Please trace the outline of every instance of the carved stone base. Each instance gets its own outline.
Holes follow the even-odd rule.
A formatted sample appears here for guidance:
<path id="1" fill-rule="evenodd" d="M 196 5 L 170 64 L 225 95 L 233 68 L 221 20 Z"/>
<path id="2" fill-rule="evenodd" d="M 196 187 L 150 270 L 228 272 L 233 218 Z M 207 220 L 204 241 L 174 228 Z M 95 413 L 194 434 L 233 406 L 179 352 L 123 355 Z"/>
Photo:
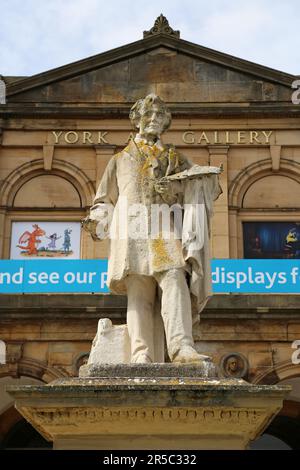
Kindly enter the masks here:
<path id="1" fill-rule="evenodd" d="M 187 449 L 245 449 L 251 440 L 256 439 L 280 410 L 284 396 L 291 390 L 289 386 L 265 386 L 251 385 L 240 379 L 201 378 L 196 365 L 149 364 L 136 365 L 104 366 L 97 371 L 102 377 L 86 377 L 56 380 L 49 385 L 9 387 L 8 391 L 16 400 L 16 406 L 20 413 L 48 440 L 52 440 L 56 449 Z"/>

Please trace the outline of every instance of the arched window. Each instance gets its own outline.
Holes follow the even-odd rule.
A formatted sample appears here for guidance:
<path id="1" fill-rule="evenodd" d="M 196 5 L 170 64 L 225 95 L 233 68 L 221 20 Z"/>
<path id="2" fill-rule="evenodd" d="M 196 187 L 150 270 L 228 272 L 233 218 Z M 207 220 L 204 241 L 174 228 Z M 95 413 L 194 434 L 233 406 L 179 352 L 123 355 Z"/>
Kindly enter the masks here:
<path id="1" fill-rule="evenodd" d="M 36 176 L 26 182 L 20 187 L 15 195 L 13 202 L 13 207 L 41 208 L 81 208 L 82 206 L 81 198 L 77 190 L 70 181 L 60 176 L 47 174 Z"/>
<path id="2" fill-rule="evenodd" d="M 235 258 L 300 258 L 300 165 L 294 161 L 282 158 L 279 171 L 273 172 L 271 161 L 267 159 L 256 162 L 243 169 L 234 179 L 231 183 L 229 189 L 230 249 L 230 257 Z"/>
<path id="3" fill-rule="evenodd" d="M 1 429 L 0 444 L 1 449 L 43 448 L 48 447 L 52 448 L 52 443 L 45 440 L 19 413 L 14 406 L 14 400 L 8 393 L 5 388 L 9 385 L 39 385 L 44 382 L 35 378 L 22 375 L 21 377 L 15 378 L 8 376 L 0 377 L 0 427 Z"/>
<path id="4" fill-rule="evenodd" d="M 300 208 L 300 183 L 296 180 L 290 177 L 283 175 L 268 175 L 256 180 L 247 190 L 244 195 L 242 201 L 242 207 L 245 208 L 294 208 Z"/>

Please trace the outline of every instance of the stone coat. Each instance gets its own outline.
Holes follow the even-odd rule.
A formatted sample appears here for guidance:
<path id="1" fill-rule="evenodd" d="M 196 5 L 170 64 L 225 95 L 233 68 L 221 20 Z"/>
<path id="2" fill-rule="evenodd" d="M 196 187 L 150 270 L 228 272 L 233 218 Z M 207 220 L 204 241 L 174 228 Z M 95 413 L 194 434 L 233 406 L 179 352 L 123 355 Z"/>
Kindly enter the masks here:
<path id="1" fill-rule="evenodd" d="M 204 274 L 201 265 L 195 270 L 196 264 L 191 261 L 191 255 L 188 251 L 187 247 L 183 250 L 181 239 L 174 237 L 174 217 L 172 218 L 167 239 L 161 227 L 151 239 L 151 204 L 166 204 L 170 206 L 177 203 L 181 204 L 185 201 L 196 202 L 187 188 L 195 187 L 195 181 L 177 182 L 171 182 L 172 193 L 164 194 L 158 193 L 154 186 L 158 179 L 184 170 L 193 164 L 180 154 L 171 146 L 165 146 L 159 141 L 152 146 L 146 145 L 143 140 L 136 138 L 124 150 L 113 156 L 107 166 L 101 181 L 91 210 L 90 217 L 98 221 L 97 230 L 98 235 L 101 227 L 101 238 L 110 237 L 110 249 L 108 269 L 108 284 L 111 291 L 117 294 L 126 294 L 125 277 L 129 274 L 139 274 L 148 276 L 174 268 L 185 268 L 195 281 L 195 271 L 199 275 Z M 205 259 L 198 256 L 196 263 L 202 260 L 206 271 L 209 254 L 209 240 L 207 240 L 209 228 L 209 218 L 212 214 L 212 201 L 221 193 L 216 174 L 202 179 L 204 183 L 198 184 L 197 188 L 206 206 L 206 214 L 204 219 L 206 236 L 205 243 Z M 147 210 L 135 211 L 126 210 L 126 201 L 129 206 L 139 204 Z M 109 204 L 115 208 L 110 213 L 111 217 L 107 217 L 107 208 Z M 132 227 L 135 228 L 140 237 L 132 236 Z M 209 279 L 205 282 L 206 286 L 210 286 L 210 270 L 208 274 Z M 206 199 L 203 198 L 203 185 L 206 190 Z M 128 236 L 128 229 L 129 225 L 131 229 L 130 236 Z M 194 294 L 198 290 L 194 288 Z M 206 180 L 210 182 L 207 186 Z"/>

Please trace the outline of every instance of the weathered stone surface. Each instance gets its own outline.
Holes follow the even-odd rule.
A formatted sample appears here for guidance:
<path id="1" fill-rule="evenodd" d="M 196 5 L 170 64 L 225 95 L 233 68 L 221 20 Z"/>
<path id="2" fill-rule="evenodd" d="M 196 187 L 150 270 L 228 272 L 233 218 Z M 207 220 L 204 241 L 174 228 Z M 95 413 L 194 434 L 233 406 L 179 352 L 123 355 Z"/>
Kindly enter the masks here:
<path id="1" fill-rule="evenodd" d="M 243 449 L 261 433 L 281 408 L 283 398 L 291 388 L 287 386 L 264 386 L 252 385 L 238 379 L 206 379 L 195 377 L 193 369 L 189 366 L 192 377 L 134 377 L 78 378 L 57 380 L 46 386 L 29 386 L 9 387 L 8 391 L 16 400 L 16 407 L 20 412 L 46 439 L 54 441 L 54 448 L 59 449 L 175 449 Z M 162 365 L 145 365 L 153 371 L 161 369 Z M 165 376 L 172 370 L 164 364 Z"/>
<path id="2" fill-rule="evenodd" d="M 98 328 L 96 336 L 93 341 L 93 342 L 87 366 L 82 366 L 83 370 L 90 370 L 91 374 L 94 369 L 93 366 L 100 364 L 121 364 L 130 362 L 130 344 L 127 326 L 126 324 L 113 326 L 111 320 L 107 319 L 100 319 L 98 323 Z"/>
<path id="3" fill-rule="evenodd" d="M 53 293 L 51 296 L 42 294 L 29 295 L 25 296 L 22 294 L 2 294 L 0 297 L 0 304 L 1 318 L 6 318 L 12 315 L 18 315 L 18 318 L 30 316 L 32 318 L 36 317 L 41 314 L 44 319 L 49 311 L 51 318 L 60 317 L 62 311 L 68 316 L 80 317 L 81 314 L 86 318 L 97 318 L 102 311 L 104 313 L 109 312 L 110 319 L 118 312 L 117 318 L 122 318 L 121 311 L 125 312 L 126 306 L 126 297 L 124 296 L 101 294 L 66 294 L 62 295 Z M 261 318 L 271 318 L 275 314 L 283 319 L 287 317 L 288 314 L 297 316 L 299 307 L 299 296 L 296 294 L 267 294 L 233 294 L 229 295 L 225 294 L 216 294 L 208 302 L 203 314 L 215 314 L 219 313 L 222 317 L 232 314 L 236 316 L 240 314 L 252 316 L 255 315 Z M 265 307 L 270 311 L 256 313 L 259 307 Z"/>
<path id="4" fill-rule="evenodd" d="M 73 103 L 77 101 L 93 104 L 98 102 L 103 103 L 123 103 L 134 102 L 142 96 L 155 91 L 165 100 L 173 103 L 184 102 L 204 103 L 209 102 L 233 102 L 272 101 L 276 102 L 279 95 L 281 101 L 290 102 L 290 87 L 279 85 L 249 74 L 233 70 L 226 66 L 217 64 L 212 61 L 197 60 L 181 52 L 176 52 L 169 48 L 158 47 L 155 54 L 151 51 L 111 64 L 65 79 L 9 97 L 9 102 L 23 101 L 28 102 L 41 101 L 51 103 Z"/>
<path id="5" fill-rule="evenodd" d="M 131 378 L 146 378 L 151 379 L 171 377 L 176 378 L 188 377 L 197 379 L 211 377 L 216 378 L 218 373 L 216 368 L 213 364 L 209 363 L 205 366 L 197 364 L 155 363 L 148 364 L 117 364 L 113 365 L 107 364 L 88 364 L 81 367 L 80 372 L 80 377 L 110 378 L 114 377 Z"/>
<path id="6" fill-rule="evenodd" d="M 195 101 L 200 103 L 214 101 L 224 102 L 263 101 L 269 97 L 273 102 L 279 92 L 283 100 L 287 101 L 290 96 L 290 91 L 276 84 L 273 95 L 265 95 L 263 83 L 248 76 L 248 81 L 236 79 L 232 81 L 227 74 L 227 70 L 221 70 L 221 76 L 228 76 L 227 81 L 197 81 L 192 77 L 193 61 L 184 56 L 178 57 L 167 57 L 162 54 L 160 58 L 156 56 L 152 59 L 147 56 L 129 61 L 131 72 L 127 72 L 127 63 L 110 66 L 112 76 L 120 78 L 114 79 L 113 86 L 105 80 L 108 73 L 101 70 L 95 72 L 90 72 L 87 76 L 70 79 L 32 91 L 28 91 L 10 99 L 11 102 L 17 100 L 28 101 L 69 102 L 82 100 L 91 104 L 98 101 L 120 103 L 133 102 L 141 96 L 154 91 L 152 83 L 159 85 L 157 91 L 164 100 L 171 102 L 186 101 L 190 102 Z M 122 76 L 127 73 L 132 78 L 129 87 L 127 79 L 122 82 Z M 214 75 L 215 67 L 212 72 L 207 71 L 208 75 Z M 137 79 L 142 73 L 144 77 Z M 87 83 L 93 83 L 89 88 Z M 240 74 L 236 74 L 238 79 Z"/>
<path id="7" fill-rule="evenodd" d="M 171 113 L 162 99 L 154 93 L 136 101 L 130 111 L 129 117 L 132 124 L 138 132 L 124 149 L 110 161 L 98 187 L 89 215 L 83 220 L 82 227 L 96 240 L 110 239 L 110 249 L 108 263 L 107 286 L 115 294 L 127 294 L 128 299 L 127 318 L 128 336 L 130 340 L 130 362 L 141 363 L 164 362 L 164 331 L 168 355 L 171 362 L 190 363 L 201 362 L 204 376 L 208 374 L 209 365 L 206 361 L 209 357 L 198 354 L 194 347 L 192 328 L 192 317 L 191 294 L 195 300 L 195 309 L 199 315 L 211 294 L 211 271 L 208 267 L 211 258 L 209 221 L 212 216 L 212 205 L 222 192 L 219 180 L 221 167 L 200 167 L 193 165 L 173 147 L 164 146 L 160 137 L 171 126 Z M 120 328 L 114 331 L 110 320 L 100 320 L 89 363 L 110 362 L 129 362 L 124 352 L 129 350 L 124 334 Z M 159 217 L 152 212 L 155 204 L 166 204 L 170 207 L 181 202 L 182 196 L 186 205 L 185 215 L 183 219 L 181 242 L 176 235 L 176 223 L 169 219 L 169 229 L 158 229 L 153 238 L 153 227 L 159 223 Z M 143 205 L 146 217 L 132 217 L 131 210 L 136 204 Z M 181 181 L 173 181 L 180 186 L 180 191 L 173 190 L 171 178 L 186 180 L 182 186 Z M 194 219 L 202 229 L 191 238 Z M 137 222 L 146 229 L 141 236 L 136 230 Z M 205 207 L 198 222 L 197 209 L 199 204 Z M 121 206 L 126 199 L 129 211 Z M 107 221 L 108 201 L 111 218 Z M 161 299 L 156 284 L 162 290 Z M 115 338 L 119 332 L 123 338 Z M 126 232 L 120 232 L 125 225 Z"/>
<path id="8" fill-rule="evenodd" d="M 143 36 L 145 38 L 151 36 L 151 35 L 164 34 L 171 36 L 173 36 L 179 38 L 180 36 L 180 32 L 176 31 L 171 28 L 167 19 L 164 15 L 160 14 L 155 21 L 154 26 L 148 31 L 144 31 Z"/>

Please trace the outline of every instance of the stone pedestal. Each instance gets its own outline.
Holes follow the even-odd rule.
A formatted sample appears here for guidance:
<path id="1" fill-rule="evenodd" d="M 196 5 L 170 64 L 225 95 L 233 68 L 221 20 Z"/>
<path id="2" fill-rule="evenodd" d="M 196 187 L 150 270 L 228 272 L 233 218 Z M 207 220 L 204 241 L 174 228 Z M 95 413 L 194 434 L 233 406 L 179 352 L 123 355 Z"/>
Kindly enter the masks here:
<path id="1" fill-rule="evenodd" d="M 250 441 L 257 438 L 281 409 L 284 396 L 291 390 L 289 386 L 272 386 L 252 385 L 240 379 L 201 378 L 199 368 L 195 365 L 155 364 L 126 364 L 122 365 L 102 365 L 96 370 L 83 369 L 82 374 L 97 374 L 99 377 L 83 377 L 57 380 L 47 385 L 9 387 L 8 391 L 16 399 L 16 409 L 48 440 L 53 440 L 55 449 L 148 449 L 245 449 Z"/>

